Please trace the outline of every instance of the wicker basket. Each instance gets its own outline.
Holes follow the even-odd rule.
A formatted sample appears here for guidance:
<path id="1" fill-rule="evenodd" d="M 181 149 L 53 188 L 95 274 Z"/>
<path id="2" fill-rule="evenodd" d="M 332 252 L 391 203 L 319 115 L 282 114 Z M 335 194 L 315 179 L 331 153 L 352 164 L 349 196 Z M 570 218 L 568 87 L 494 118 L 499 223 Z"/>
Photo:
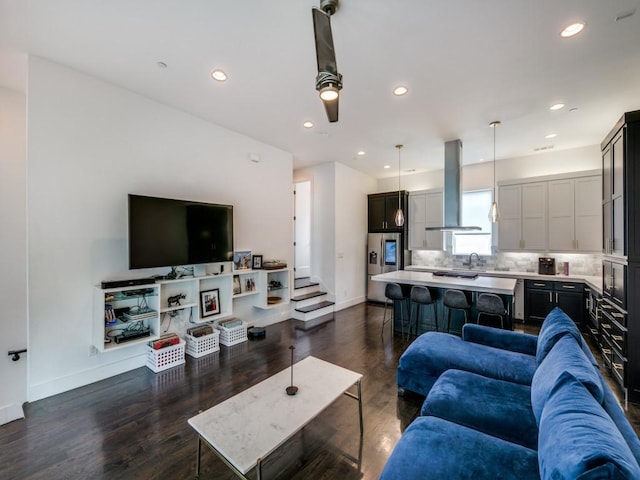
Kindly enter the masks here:
<path id="1" fill-rule="evenodd" d="M 186 353 L 192 357 L 197 358 L 220 350 L 219 341 L 220 333 L 219 331 L 215 331 L 208 335 L 204 335 L 197 338 L 187 334 L 185 337 L 186 341 Z"/>
<path id="2" fill-rule="evenodd" d="M 246 322 L 242 322 L 242 325 L 234 326 L 236 327 L 227 328 L 218 324 L 216 326 L 220 333 L 220 337 L 219 341 L 221 345 L 228 346 L 232 346 L 244 342 L 248 341 L 247 330 L 247 326 Z"/>
<path id="3" fill-rule="evenodd" d="M 174 345 L 162 348 L 156 350 L 151 347 L 147 346 L 147 367 L 156 373 L 185 363 L 185 341 L 181 339 L 179 344 Z"/>

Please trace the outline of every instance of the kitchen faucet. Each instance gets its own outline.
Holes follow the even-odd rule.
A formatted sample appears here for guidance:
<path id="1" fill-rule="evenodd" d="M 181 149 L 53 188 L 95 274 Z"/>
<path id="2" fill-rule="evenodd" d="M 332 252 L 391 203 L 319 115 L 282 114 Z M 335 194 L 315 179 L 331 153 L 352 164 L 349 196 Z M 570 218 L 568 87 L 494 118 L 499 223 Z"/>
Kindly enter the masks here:
<path id="1" fill-rule="evenodd" d="M 469 255 L 468 264 L 469 269 L 471 269 L 473 268 L 472 259 L 475 254 L 478 264 L 480 261 L 480 259 L 478 254 L 474 252 Z"/>

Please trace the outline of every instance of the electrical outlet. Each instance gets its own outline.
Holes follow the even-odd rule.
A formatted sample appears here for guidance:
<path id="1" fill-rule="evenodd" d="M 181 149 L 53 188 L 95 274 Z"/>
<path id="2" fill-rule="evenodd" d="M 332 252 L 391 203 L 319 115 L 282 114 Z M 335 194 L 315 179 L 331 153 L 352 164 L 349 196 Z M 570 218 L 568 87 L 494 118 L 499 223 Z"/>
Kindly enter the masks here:
<path id="1" fill-rule="evenodd" d="M 95 346 L 91 345 L 90 344 L 89 351 L 89 356 L 95 356 L 99 353 L 97 348 Z"/>

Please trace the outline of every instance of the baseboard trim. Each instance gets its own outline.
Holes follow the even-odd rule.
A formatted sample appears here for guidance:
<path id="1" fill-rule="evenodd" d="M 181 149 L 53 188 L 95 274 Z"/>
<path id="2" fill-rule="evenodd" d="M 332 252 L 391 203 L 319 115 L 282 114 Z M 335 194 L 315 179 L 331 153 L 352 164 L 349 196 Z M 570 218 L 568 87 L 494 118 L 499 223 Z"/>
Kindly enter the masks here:
<path id="1" fill-rule="evenodd" d="M 337 311 L 345 309 L 361 303 L 364 303 L 366 301 L 366 297 L 364 295 L 362 296 L 351 299 L 338 303 L 335 304 L 334 312 L 335 311 Z"/>
<path id="2" fill-rule="evenodd" d="M 21 405 L 14 404 L 11 404 L 0 407 L 0 425 L 6 424 L 16 420 L 24 418 L 24 413 L 23 409 Z"/>

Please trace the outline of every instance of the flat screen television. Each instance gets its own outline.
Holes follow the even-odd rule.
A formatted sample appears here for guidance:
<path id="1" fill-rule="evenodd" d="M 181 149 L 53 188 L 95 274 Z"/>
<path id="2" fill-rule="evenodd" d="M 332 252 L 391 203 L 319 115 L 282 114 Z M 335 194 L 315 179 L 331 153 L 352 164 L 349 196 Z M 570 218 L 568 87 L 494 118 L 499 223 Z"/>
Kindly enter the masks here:
<path id="1" fill-rule="evenodd" d="M 128 194 L 128 234 L 129 268 L 134 269 L 200 264 L 229 261 L 233 259 L 233 206 Z"/>

